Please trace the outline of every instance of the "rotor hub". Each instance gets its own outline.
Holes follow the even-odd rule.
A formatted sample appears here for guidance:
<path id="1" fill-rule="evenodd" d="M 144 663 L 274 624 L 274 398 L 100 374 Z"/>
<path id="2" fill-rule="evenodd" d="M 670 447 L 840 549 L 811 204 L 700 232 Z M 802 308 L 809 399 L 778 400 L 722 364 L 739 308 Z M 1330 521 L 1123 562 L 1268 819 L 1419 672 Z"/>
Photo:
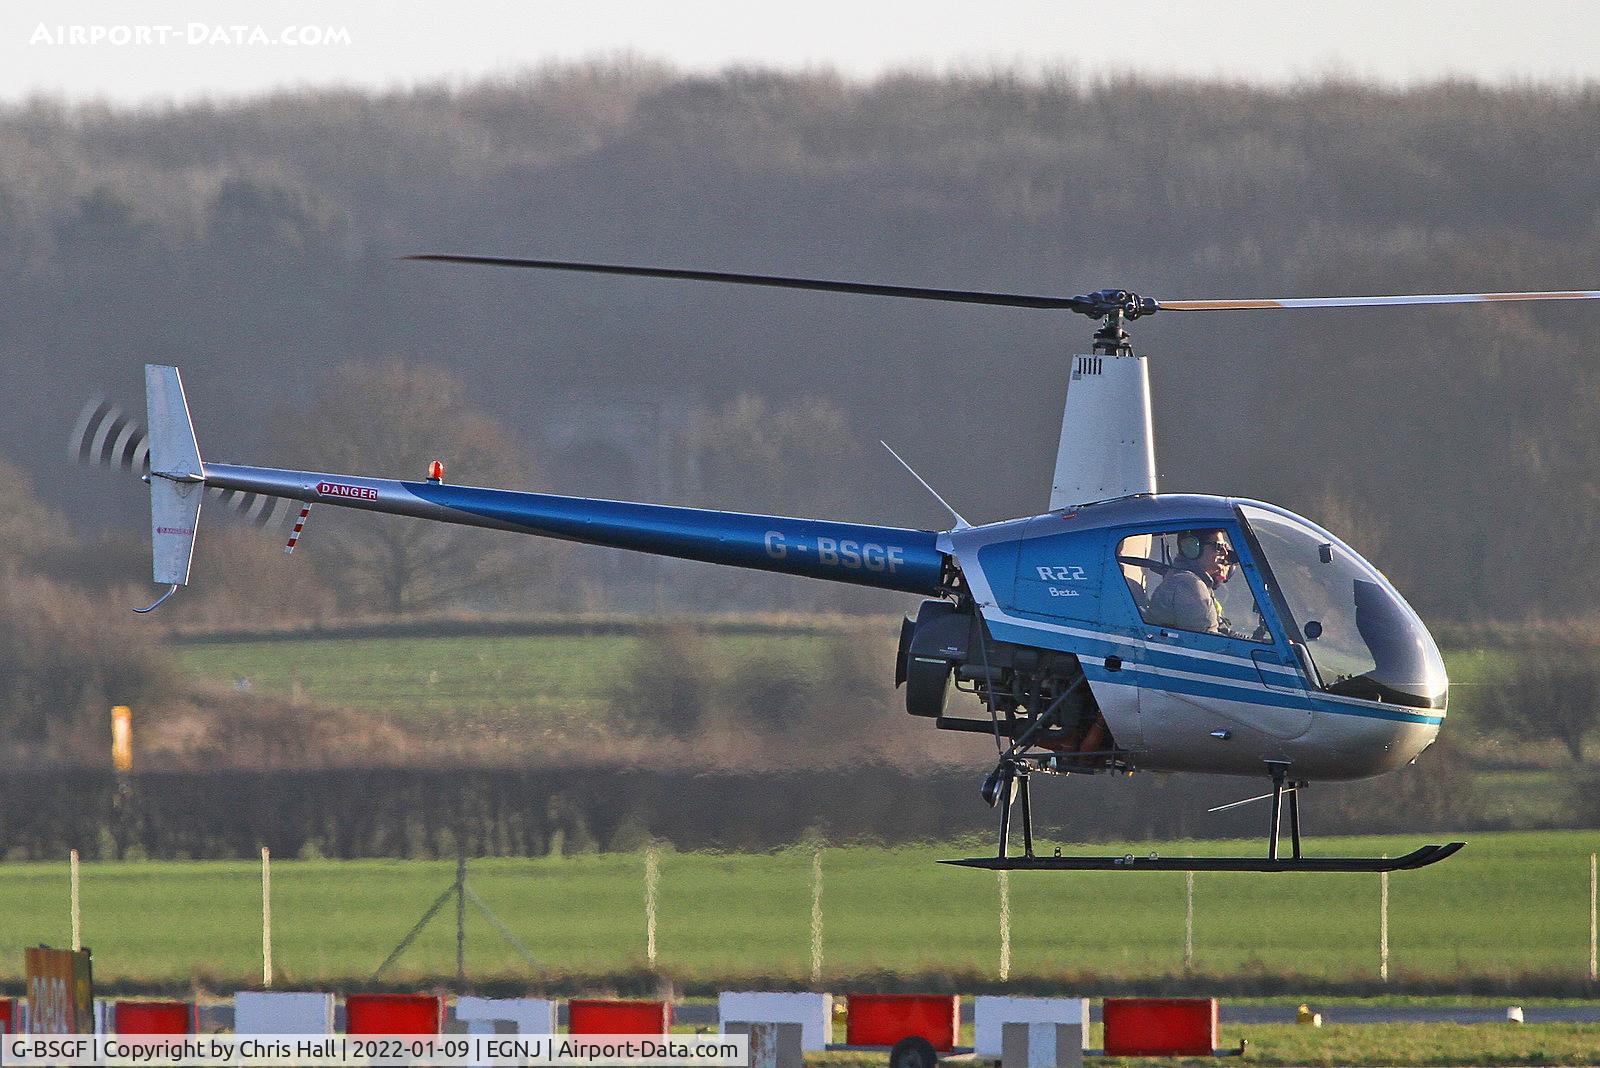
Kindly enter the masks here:
<path id="1" fill-rule="evenodd" d="M 1157 301 L 1126 290 L 1109 288 L 1072 298 L 1080 304 L 1079 310 L 1084 314 L 1097 319 L 1117 314 L 1129 321 L 1157 312 L 1160 306 Z"/>

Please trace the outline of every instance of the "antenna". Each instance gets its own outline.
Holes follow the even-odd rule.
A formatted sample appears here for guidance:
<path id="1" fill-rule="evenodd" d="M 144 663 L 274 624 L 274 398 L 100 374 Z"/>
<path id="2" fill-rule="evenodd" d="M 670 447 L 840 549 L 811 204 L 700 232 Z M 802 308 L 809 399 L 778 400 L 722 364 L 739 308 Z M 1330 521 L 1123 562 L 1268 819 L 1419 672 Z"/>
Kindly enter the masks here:
<path id="1" fill-rule="evenodd" d="M 888 444 L 880 439 L 880 444 L 924 487 L 952 516 L 956 522 L 955 530 L 967 529 L 972 526 L 961 515 Z"/>

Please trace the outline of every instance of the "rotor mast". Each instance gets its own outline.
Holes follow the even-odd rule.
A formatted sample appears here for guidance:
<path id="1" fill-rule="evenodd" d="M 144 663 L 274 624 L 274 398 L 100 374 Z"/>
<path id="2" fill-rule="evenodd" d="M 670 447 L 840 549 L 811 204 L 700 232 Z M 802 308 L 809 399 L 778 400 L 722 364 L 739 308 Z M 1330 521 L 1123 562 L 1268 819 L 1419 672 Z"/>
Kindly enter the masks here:
<path id="1" fill-rule="evenodd" d="M 1122 290 L 1104 290 L 1075 298 L 1082 305 L 1074 311 L 1101 319 L 1088 354 L 1073 357 L 1066 392 L 1048 510 L 1058 511 L 1093 502 L 1158 491 L 1153 441 L 1153 418 L 1146 358 L 1135 354 L 1124 323 L 1155 311 L 1154 302 Z"/>

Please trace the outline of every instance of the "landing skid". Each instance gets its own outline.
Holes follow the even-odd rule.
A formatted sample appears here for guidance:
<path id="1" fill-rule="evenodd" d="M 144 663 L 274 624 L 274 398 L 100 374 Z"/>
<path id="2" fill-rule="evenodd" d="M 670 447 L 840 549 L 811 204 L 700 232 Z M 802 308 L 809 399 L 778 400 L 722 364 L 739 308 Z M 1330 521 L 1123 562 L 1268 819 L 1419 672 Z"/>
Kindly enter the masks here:
<path id="1" fill-rule="evenodd" d="M 1098 871 L 1381 872 L 1416 869 L 1447 859 L 1465 846 L 1465 842 L 1427 845 L 1396 858 L 1346 857 L 1305 857 L 1302 852 L 1299 792 L 1306 784 L 1289 779 L 1289 763 L 1275 760 L 1265 762 L 1273 784 L 1271 821 L 1266 857 L 1162 857 L 1156 854 L 1101 857 L 1035 856 L 1033 842 L 1029 777 L 1034 770 L 1029 758 L 1019 755 L 1031 740 L 1025 732 L 986 781 L 981 792 L 987 802 L 998 805 L 1000 811 L 997 856 L 944 861 L 940 863 L 1000 871 Z M 1009 843 L 1013 802 L 1020 803 L 1024 849 L 1022 856 L 1010 856 Z M 1287 798 L 1291 829 L 1292 857 L 1278 856 L 1283 803 Z"/>
<path id="2" fill-rule="evenodd" d="M 1396 858 L 1328 857 L 1271 858 L 1253 857 L 1164 857 L 1153 854 L 1109 857 L 1063 856 L 1039 857 L 1022 856 L 973 858 L 941 861 L 946 864 L 1001 871 L 1056 870 L 1087 871 L 1216 871 L 1271 872 L 1305 871 L 1318 872 L 1382 872 L 1420 868 L 1446 859 L 1461 849 L 1466 843 L 1453 842 L 1442 845 L 1428 845 Z"/>

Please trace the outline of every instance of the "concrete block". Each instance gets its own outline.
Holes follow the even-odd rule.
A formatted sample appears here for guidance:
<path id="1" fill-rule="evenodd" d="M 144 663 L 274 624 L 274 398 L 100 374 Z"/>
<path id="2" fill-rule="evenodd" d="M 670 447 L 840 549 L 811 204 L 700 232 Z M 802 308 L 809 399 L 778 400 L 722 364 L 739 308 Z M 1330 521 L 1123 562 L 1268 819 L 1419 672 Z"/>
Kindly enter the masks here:
<path id="1" fill-rule="evenodd" d="M 234 997 L 234 1032 L 241 1035 L 284 1034 L 324 1035 L 334 1033 L 334 994 L 318 992 L 248 991 L 236 993 Z"/>
<path id="2" fill-rule="evenodd" d="M 808 1052 L 822 1052 L 831 1039 L 832 997 L 828 994 L 804 992 L 725 992 L 719 995 L 719 1019 L 723 1033 L 743 1033 L 728 1030 L 731 1023 L 798 1023 L 802 1030 L 802 1050 Z"/>
<path id="3" fill-rule="evenodd" d="M 1080 1030 L 1080 1043 L 1087 1038 L 1089 1031 L 1089 1002 L 1083 998 L 1036 998 L 993 996 L 978 996 L 974 1004 L 974 1052 L 979 1057 L 997 1058 L 1002 1056 L 1002 1027 L 1009 1023 L 1074 1025 Z"/>
<path id="4" fill-rule="evenodd" d="M 1002 1038 L 1000 1058 L 1003 1068 L 1082 1068 L 1084 1038 L 1081 1024 L 1007 1022 L 1001 1026 Z"/>
<path id="5" fill-rule="evenodd" d="M 732 1035 L 745 1034 L 749 1036 L 749 1068 L 803 1068 L 802 1024 L 789 1022 L 728 1022 L 723 1025 L 723 1033 Z"/>
<path id="6" fill-rule="evenodd" d="M 463 996 L 456 1000 L 454 1008 L 455 1019 L 467 1024 L 466 1032 L 470 1034 L 496 1034 L 495 1023 L 514 1023 L 516 1034 L 554 1034 L 556 1030 L 556 1004 L 553 1000 L 529 998 L 491 998 Z"/>

